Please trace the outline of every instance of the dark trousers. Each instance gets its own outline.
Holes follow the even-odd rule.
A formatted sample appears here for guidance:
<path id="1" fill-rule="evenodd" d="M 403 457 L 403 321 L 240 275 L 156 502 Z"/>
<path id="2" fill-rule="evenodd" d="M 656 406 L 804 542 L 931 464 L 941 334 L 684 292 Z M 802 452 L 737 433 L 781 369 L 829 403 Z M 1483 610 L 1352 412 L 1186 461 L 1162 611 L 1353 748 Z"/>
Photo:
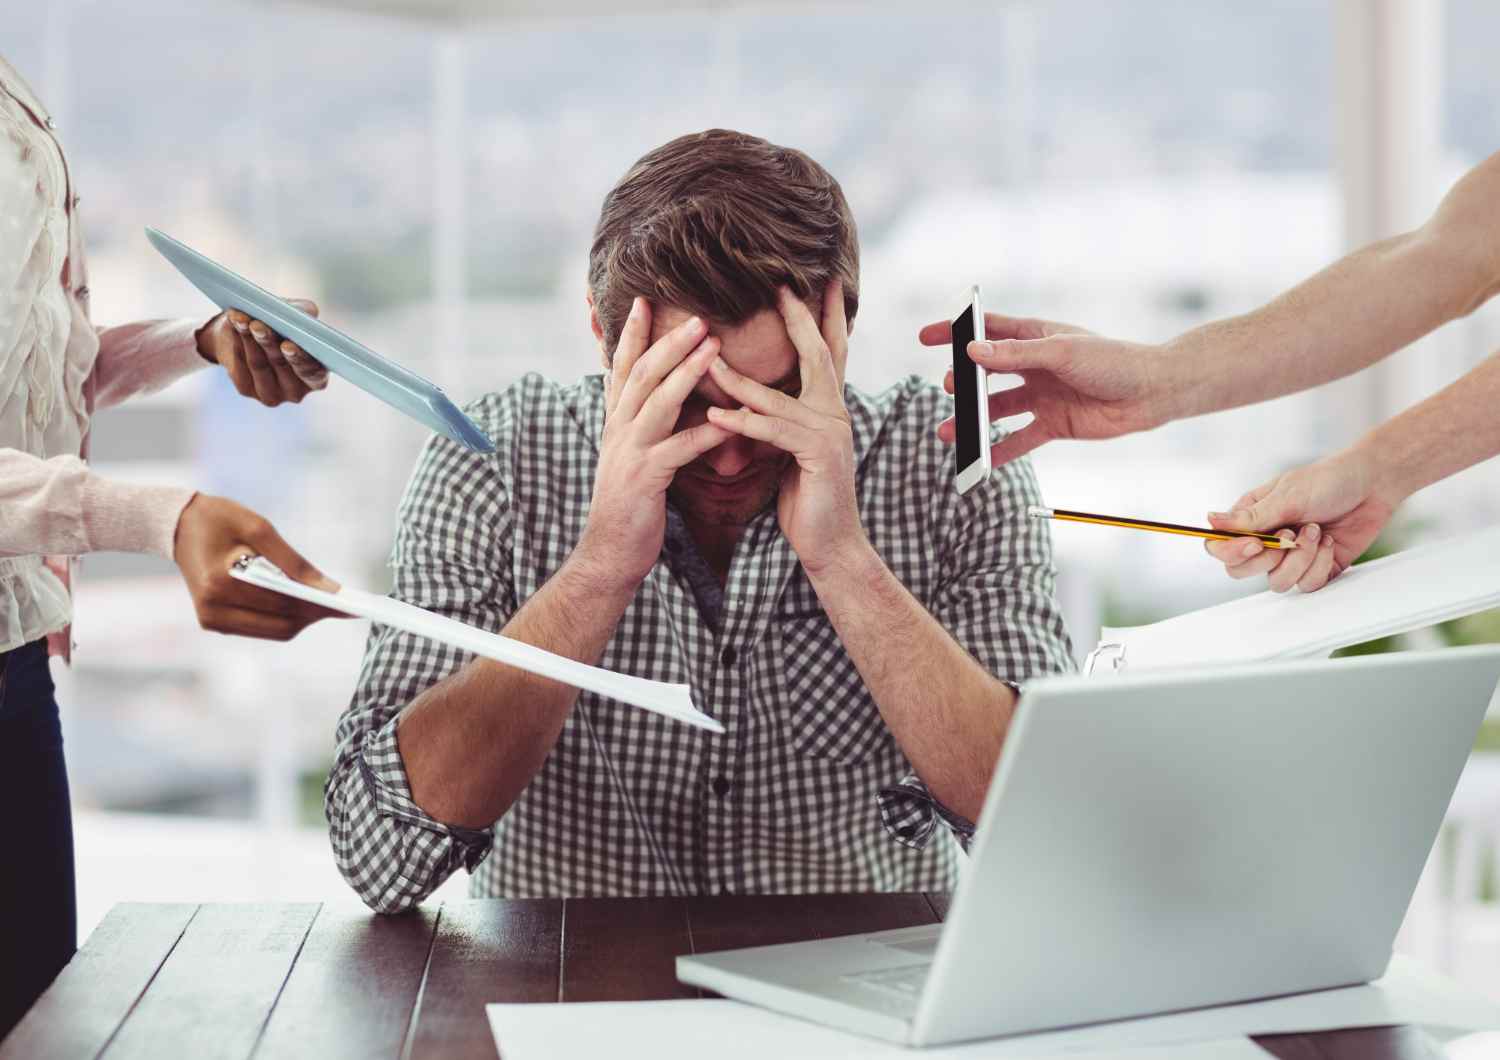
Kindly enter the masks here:
<path id="1" fill-rule="evenodd" d="M 7 1034 L 72 956 L 76 947 L 76 905 L 71 807 L 58 709 L 48 665 L 45 641 L 37 641 L 0 656 L 0 789 L 6 820 L 0 852 L 0 1008 L 0 1038 Z"/>

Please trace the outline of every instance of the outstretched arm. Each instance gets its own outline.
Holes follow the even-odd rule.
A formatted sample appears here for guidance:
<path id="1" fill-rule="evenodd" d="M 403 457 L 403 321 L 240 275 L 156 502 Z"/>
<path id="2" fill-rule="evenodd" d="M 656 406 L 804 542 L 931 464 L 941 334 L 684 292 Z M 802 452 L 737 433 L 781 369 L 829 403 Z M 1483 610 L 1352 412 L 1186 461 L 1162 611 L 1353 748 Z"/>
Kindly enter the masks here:
<path id="1" fill-rule="evenodd" d="M 1444 390 L 1375 428 L 1351 447 L 1308 466 L 1285 473 L 1243 496 L 1231 512 L 1209 514 L 1215 525 L 1227 529 L 1254 530 L 1296 527 L 1300 548 L 1291 551 L 1262 549 L 1257 541 L 1209 542 L 1207 548 L 1237 578 L 1267 574 L 1269 587 L 1281 592 L 1295 585 L 1303 591 L 1315 591 L 1345 569 L 1367 549 L 1399 505 L 1414 492 L 1500 452 L 1500 353 L 1496 353 Z"/>
<path id="2" fill-rule="evenodd" d="M 1035 420 L 994 446 L 995 463 L 1008 461 L 1054 439 L 1101 439 L 1147 429 L 1178 419 L 1262 401 L 1324 383 L 1364 368 L 1451 320 L 1471 312 L 1500 290 L 1500 153 L 1496 153 L 1467 174 L 1452 188 L 1428 223 L 1411 232 L 1372 244 L 1345 257 L 1257 310 L 1199 327 L 1160 346 L 1119 341 L 1053 322 L 987 315 L 986 340 L 969 345 L 970 356 L 989 370 L 1020 374 L 1023 385 L 990 396 L 991 419 L 1033 412 Z M 929 346 L 950 342 L 950 324 L 940 321 L 921 329 L 920 340 Z M 939 426 L 939 437 L 953 441 L 952 420 Z"/>
<path id="3" fill-rule="evenodd" d="M 1168 394 L 1168 418 L 1179 418 L 1247 404 L 1306 389 L 1355 372 L 1412 343 L 1443 324 L 1473 311 L 1500 290 L 1500 155 L 1496 153 L 1461 179 L 1443 200 L 1433 217 L 1421 228 L 1359 249 L 1256 311 L 1190 331 L 1167 345 L 1164 356 L 1182 382 L 1175 401 Z"/>
<path id="4" fill-rule="evenodd" d="M 328 371 L 298 345 L 277 335 L 268 325 L 237 310 L 221 312 L 199 327 L 189 320 L 147 320 L 97 329 L 100 347 L 93 371 L 96 408 L 107 408 L 159 390 L 207 364 L 221 364 L 240 393 L 273 407 L 284 402 L 299 403 L 309 392 L 327 387 Z M 315 303 L 300 299 L 289 300 L 313 316 L 319 315 Z"/>

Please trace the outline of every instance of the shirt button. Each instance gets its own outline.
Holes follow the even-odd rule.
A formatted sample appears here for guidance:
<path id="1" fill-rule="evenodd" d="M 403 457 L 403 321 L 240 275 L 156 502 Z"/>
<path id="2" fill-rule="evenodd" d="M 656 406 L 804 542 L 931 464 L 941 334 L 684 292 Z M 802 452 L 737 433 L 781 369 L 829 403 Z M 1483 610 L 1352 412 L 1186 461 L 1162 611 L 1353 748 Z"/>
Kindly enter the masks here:
<path id="1" fill-rule="evenodd" d="M 82 285 L 76 289 L 76 295 L 80 300 L 89 298 L 90 288 L 86 285 Z"/>
<path id="2" fill-rule="evenodd" d="M 712 784 L 712 789 L 715 795 L 722 799 L 728 794 L 731 788 L 731 783 L 726 777 L 720 776 L 713 779 Z"/>
<path id="3" fill-rule="evenodd" d="M 44 124 L 48 130 L 55 130 L 57 126 L 53 118 L 50 115 L 45 118 Z"/>
<path id="4" fill-rule="evenodd" d="M 737 660 L 737 652 L 733 646 L 726 646 L 721 653 L 721 658 L 722 664 L 726 667 L 733 667 Z"/>

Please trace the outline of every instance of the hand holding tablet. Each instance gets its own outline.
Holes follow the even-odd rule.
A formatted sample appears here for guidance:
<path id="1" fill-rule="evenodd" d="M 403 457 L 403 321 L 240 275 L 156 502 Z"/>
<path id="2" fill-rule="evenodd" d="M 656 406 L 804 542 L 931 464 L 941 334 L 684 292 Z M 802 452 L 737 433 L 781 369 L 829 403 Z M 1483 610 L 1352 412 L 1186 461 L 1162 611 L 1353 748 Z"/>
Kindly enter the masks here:
<path id="1" fill-rule="evenodd" d="M 264 322 L 295 343 L 331 371 L 431 429 L 475 451 L 490 452 L 495 448 L 492 440 L 433 383 L 378 354 L 290 302 L 280 298 L 156 229 L 146 228 L 146 235 L 156 249 L 202 292 L 224 310 L 238 310 Z"/>

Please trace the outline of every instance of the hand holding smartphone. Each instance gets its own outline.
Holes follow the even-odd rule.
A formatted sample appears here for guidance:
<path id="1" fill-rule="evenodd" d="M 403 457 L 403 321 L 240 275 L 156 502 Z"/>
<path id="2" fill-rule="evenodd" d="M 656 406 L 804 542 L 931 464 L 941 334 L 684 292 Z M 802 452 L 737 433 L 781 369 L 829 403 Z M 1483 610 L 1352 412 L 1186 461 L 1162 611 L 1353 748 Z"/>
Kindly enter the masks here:
<path id="1" fill-rule="evenodd" d="M 986 370 L 967 355 L 968 343 L 985 335 L 979 288 L 976 284 L 969 289 L 969 305 L 952 322 L 952 344 L 956 441 L 955 481 L 958 492 L 963 494 L 988 477 L 991 469 L 990 456 Z"/>

